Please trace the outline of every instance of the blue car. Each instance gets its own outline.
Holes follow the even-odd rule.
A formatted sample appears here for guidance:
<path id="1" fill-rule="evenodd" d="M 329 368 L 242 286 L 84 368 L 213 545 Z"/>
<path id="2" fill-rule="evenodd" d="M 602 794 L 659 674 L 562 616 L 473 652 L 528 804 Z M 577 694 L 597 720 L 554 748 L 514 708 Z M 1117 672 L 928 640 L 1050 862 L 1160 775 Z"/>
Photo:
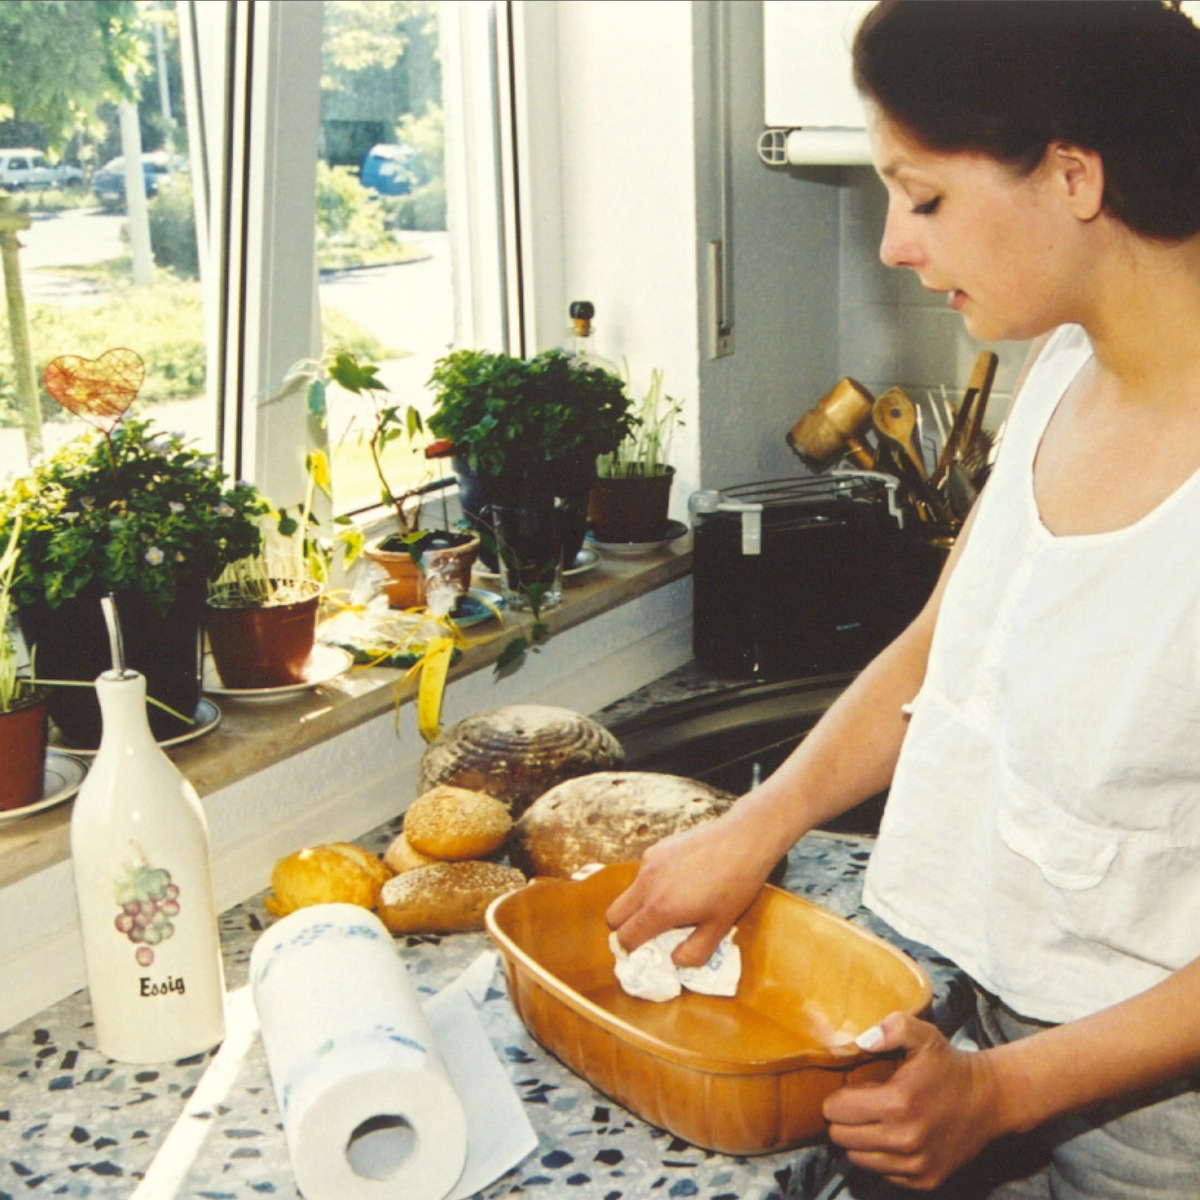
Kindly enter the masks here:
<path id="1" fill-rule="evenodd" d="M 364 158 L 360 171 L 360 180 L 363 186 L 383 195 L 408 195 L 417 182 L 415 171 L 417 152 L 414 147 L 403 144 L 378 144 L 371 149 Z"/>
<path id="2" fill-rule="evenodd" d="M 107 209 L 119 209 L 125 206 L 125 173 L 123 156 L 118 156 L 104 165 L 93 177 L 92 189 L 100 204 Z M 142 154 L 142 165 L 147 198 L 154 197 L 161 183 L 173 173 L 186 169 L 186 160 L 179 156 L 170 158 L 165 151 L 154 151 Z"/>

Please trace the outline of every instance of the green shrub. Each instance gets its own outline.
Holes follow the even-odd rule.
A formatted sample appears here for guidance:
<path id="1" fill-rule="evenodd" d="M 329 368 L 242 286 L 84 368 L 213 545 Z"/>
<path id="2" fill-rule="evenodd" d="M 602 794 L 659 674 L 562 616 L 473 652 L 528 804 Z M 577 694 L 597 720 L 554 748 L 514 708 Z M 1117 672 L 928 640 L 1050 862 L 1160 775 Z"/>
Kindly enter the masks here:
<path id="1" fill-rule="evenodd" d="M 198 254 L 191 181 L 188 174 L 177 174 L 161 185 L 157 193 L 148 203 L 149 232 L 156 264 L 169 269 L 182 278 L 195 279 L 199 277 Z"/>
<path id="2" fill-rule="evenodd" d="M 349 167 L 330 167 L 321 160 L 317 170 L 316 213 L 319 247 L 322 242 L 370 248 L 387 239 L 387 233 L 384 213 L 374 193 L 363 187 Z"/>

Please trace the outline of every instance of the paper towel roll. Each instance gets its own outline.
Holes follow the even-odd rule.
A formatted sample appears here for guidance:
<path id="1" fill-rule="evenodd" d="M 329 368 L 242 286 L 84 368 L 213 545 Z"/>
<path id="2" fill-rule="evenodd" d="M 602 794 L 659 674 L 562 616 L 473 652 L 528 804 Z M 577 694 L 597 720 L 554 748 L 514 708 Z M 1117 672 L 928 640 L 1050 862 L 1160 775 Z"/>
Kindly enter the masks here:
<path id="1" fill-rule="evenodd" d="M 443 1200 L 457 1181 L 466 1157 L 467 1135 L 463 1109 L 447 1075 L 415 991 L 386 928 L 370 911 L 350 904 L 324 904 L 301 909 L 279 921 L 260 937 L 250 957 L 250 976 L 268 1064 L 298 1188 L 308 1200 L 366 1200 L 403 1195 L 411 1200 Z"/>
<path id="2" fill-rule="evenodd" d="M 872 161 L 869 143 L 865 129 L 806 128 L 790 130 L 786 138 L 786 150 L 787 162 L 794 165 L 869 165 Z"/>

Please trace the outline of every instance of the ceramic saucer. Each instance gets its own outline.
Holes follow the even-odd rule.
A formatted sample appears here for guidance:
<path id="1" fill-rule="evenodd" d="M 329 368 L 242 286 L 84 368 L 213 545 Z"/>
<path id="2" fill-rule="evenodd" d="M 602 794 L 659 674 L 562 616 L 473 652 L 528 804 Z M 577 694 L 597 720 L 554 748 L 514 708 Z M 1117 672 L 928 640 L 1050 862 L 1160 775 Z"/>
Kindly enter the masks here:
<path id="1" fill-rule="evenodd" d="M 503 597 L 499 593 L 477 589 L 472 589 L 460 598 L 450 617 L 457 628 L 467 628 L 494 618 L 503 611 L 505 604 Z"/>
<path id="2" fill-rule="evenodd" d="M 222 685 L 214 664 L 206 657 L 204 669 L 203 690 L 211 694 L 240 699 L 271 699 L 304 691 L 330 681 L 342 674 L 353 664 L 353 656 L 343 649 L 323 644 L 316 644 L 305 667 L 304 679 L 298 683 L 258 688 L 227 688 Z"/>
<path id="3" fill-rule="evenodd" d="M 219 708 L 211 701 L 201 698 L 193 714 L 193 724 L 178 735 L 163 739 L 158 739 L 157 743 L 160 747 L 169 748 L 196 740 L 215 729 L 220 722 L 221 716 Z M 50 739 L 60 741 L 54 748 L 69 754 L 87 758 L 94 757 L 98 748 L 76 747 L 61 741 L 62 734 L 52 727 Z"/>
<path id="4" fill-rule="evenodd" d="M 619 557 L 635 557 L 663 548 L 688 532 L 688 527 L 680 521 L 670 520 L 661 538 L 643 542 L 628 542 L 612 543 L 600 542 L 589 536 L 590 544 L 603 552 Z"/>
<path id="5" fill-rule="evenodd" d="M 18 808 L 0 810 L 0 823 L 26 817 L 64 802 L 77 792 L 87 774 L 87 765 L 81 758 L 53 749 L 48 749 L 46 758 L 42 796 L 37 800 Z"/>

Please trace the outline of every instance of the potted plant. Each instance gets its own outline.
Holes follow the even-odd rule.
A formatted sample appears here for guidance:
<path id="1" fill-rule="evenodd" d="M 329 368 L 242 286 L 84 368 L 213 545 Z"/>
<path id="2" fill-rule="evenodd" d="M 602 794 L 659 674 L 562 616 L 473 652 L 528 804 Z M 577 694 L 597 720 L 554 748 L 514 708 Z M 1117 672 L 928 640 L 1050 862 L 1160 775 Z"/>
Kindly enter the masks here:
<path id="1" fill-rule="evenodd" d="M 675 425 L 682 410 L 682 403 L 664 392 L 662 370 L 654 369 L 651 373 L 650 385 L 636 412 L 637 424 L 614 452 L 600 457 L 597 463 L 597 477 L 590 494 L 589 517 L 596 540 L 603 543 L 631 543 L 650 542 L 663 536 L 668 524 L 669 499 L 675 468 L 668 463 L 667 457 Z"/>
<path id="2" fill-rule="evenodd" d="M 581 548 L 586 530 L 588 498 L 599 455 L 614 452 L 635 425 L 622 380 L 608 371 L 558 350 L 548 350 L 526 360 L 498 352 L 458 350 L 437 361 L 430 380 L 436 405 L 426 424 L 441 441 L 438 451 L 452 455 L 463 511 L 484 538 L 479 557 L 493 570 L 501 564 L 493 533 L 506 512 L 520 521 L 520 532 L 509 531 L 509 543 L 521 542 L 527 555 L 540 545 L 534 535 L 543 529 L 553 543 L 544 549 L 548 561 L 556 556 L 570 566 Z"/>
<path id="3" fill-rule="evenodd" d="M 0 561 L 0 761 L 5 765 L 0 777 L 0 810 L 19 808 L 38 800 L 43 792 L 48 725 L 48 716 L 45 694 L 19 673 L 18 650 L 12 628 L 11 584 L 17 563 L 19 528 L 19 522 L 13 526 Z"/>
<path id="4" fill-rule="evenodd" d="M 259 553 L 230 563 L 216 580 L 209 584 L 206 606 L 205 627 L 214 665 L 224 687 L 232 689 L 263 689 L 303 683 L 314 648 L 319 606 L 330 569 L 330 549 L 311 535 L 316 488 L 329 493 L 329 465 L 323 451 L 313 451 L 306 460 L 308 478 L 304 500 L 295 518 L 286 509 L 274 510 L 262 522 L 262 541 Z"/>
<path id="5" fill-rule="evenodd" d="M 45 678 L 91 682 L 110 665 L 109 643 L 99 601 L 103 594 L 115 595 L 129 665 L 146 676 L 149 694 L 165 706 L 188 716 L 196 712 L 200 694 L 200 635 L 207 584 L 230 563 L 258 552 L 261 537 L 257 520 L 267 503 L 249 484 L 231 484 L 217 463 L 175 434 L 155 431 L 147 421 L 118 419 L 99 436 L 85 433 L 0 490 L 0 541 L 15 537 L 19 556 L 10 586 L 26 645 L 36 652 L 39 673 Z M 49 700 L 51 717 L 73 747 L 87 749 L 98 746 L 101 726 L 98 704 L 92 688 L 54 688 Z M 153 730 L 160 739 L 179 735 L 191 728 L 157 707 L 149 711 Z"/>
<path id="6" fill-rule="evenodd" d="M 426 604 L 433 593 L 441 593 L 435 607 L 448 612 L 470 585 L 471 572 L 480 544 L 477 533 L 422 525 L 422 498 L 431 489 L 429 480 L 397 492 L 389 481 L 383 460 L 384 450 L 401 439 L 413 442 L 425 429 L 417 408 L 386 403 L 379 394 L 389 389 L 378 377 L 377 365 L 359 363 L 354 355 L 343 351 L 334 354 L 327 368 L 328 377 L 354 395 L 369 395 L 373 405 L 372 425 L 365 439 L 381 491 L 381 501 L 394 513 L 395 529 L 364 548 L 365 555 L 385 572 L 389 580 L 384 589 L 393 608 L 408 608 Z"/>

